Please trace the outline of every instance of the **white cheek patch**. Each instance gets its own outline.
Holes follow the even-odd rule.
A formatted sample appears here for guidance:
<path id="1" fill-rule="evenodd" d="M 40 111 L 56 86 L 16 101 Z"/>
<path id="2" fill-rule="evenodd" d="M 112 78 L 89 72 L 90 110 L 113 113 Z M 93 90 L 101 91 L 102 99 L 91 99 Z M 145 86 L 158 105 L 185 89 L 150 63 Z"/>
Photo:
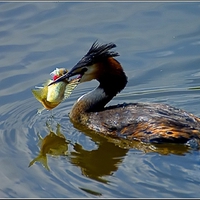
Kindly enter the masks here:
<path id="1" fill-rule="evenodd" d="M 90 75 L 94 73 L 96 73 L 97 69 L 97 68 L 96 64 L 94 64 L 88 67 L 86 72 L 85 73 L 86 75 Z"/>
<path id="2" fill-rule="evenodd" d="M 80 82 L 85 82 L 90 81 L 94 79 L 96 79 L 97 75 L 98 68 L 97 64 L 94 64 L 92 65 L 88 67 L 87 66 L 87 70 L 82 77 Z"/>
<path id="3" fill-rule="evenodd" d="M 107 96 L 102 88 L 97 88 L 88 93 L 83 95 L 80 97 L 79 98 L 77 101 L 78 102 L 81 100 L 85 101 L 90 102 L 91 106 L 94 102 L 98 102 L 103 99 Z"/>

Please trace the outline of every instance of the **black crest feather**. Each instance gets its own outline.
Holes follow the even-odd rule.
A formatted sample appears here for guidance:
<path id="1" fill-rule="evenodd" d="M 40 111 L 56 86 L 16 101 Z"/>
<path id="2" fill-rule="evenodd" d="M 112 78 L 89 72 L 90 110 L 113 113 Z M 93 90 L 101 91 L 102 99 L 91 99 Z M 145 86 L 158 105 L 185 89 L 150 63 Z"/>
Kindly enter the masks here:
<path id="1" fill-rule="evenodd" d="M 100 57 L 113 57 L 118 56 L 120 55 L 116 52 L 110 51 L 111 49 L 116 47 L 117 46 L 113 43 L 111 43 L 100 45 L 96 40 L 92 45 L 90 49 L 86 55 L 87 56 L 93 56 L 94 58 L 97 57 L 95 58 Z"/>
<path id="2" fill-rule="evenodd" d="M 91 47 L 85 56 L 80 60 L 78 64 L 87 65 L 89 65 L 102 60 L 109 57 L 115 57 L 120 55 L 117 52 L 111 51 L 110 51 L 111 49 L 116 47 L 117 46 L 113 43 L 109 43 L 101 45 L 96 41 L 92 44 L 92 46 Z"/>

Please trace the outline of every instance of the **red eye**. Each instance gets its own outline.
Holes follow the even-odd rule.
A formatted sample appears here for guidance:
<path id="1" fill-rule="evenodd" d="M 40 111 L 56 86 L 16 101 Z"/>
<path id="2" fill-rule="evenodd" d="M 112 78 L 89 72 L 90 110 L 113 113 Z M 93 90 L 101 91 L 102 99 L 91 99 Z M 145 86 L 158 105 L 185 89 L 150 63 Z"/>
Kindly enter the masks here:
<path id="1" fill-rule="evenodd" d="M 58 75 L 54 75 L 53 78 L 54 81 L 60 77 Z"/>

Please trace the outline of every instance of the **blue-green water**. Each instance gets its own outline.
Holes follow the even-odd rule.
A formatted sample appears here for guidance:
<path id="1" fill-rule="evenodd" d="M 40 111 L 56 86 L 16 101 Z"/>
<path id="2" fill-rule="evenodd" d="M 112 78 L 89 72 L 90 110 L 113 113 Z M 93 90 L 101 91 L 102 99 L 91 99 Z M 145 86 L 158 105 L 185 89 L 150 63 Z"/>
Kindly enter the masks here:
<path id="1" fill-rule="evenodd" d="M 81 95 L 97 86 L 97 82 L 93 81 L 79 85 L 68 99 L 53 110 L 54 119 L 50 120 L 51 112 L 45 111 L 40 115 L 35 114 L 41 105 L 33 96 L 31 91 L 35 86 L 39 86 L 50 78 L 49 73 L 56 68 L 64 67 L 68 69 L 72 68 L 89 49 L 93 42 L 97 40 L 101 43 L 114 42 L 117 46 L 116 50 L 120 55 L 118 59 L 124 68 L 129 80 L 126 88 L 108 104 L 110 105 L 125 102 L 155 102 L 166 103 L 188 111 L 200 117 L 199 98 L 200 94 L 199 90 L 189 90 L 189 88 L 200 87 L 200 2 L 70 2 L 45 2 L 41 3 L 31 2 L 0 3 L 0 108 L 0 197 L 27 198 L 62 198 L 164 198 L 199 197 L 200 173 L 200 162 L 199 151 L 189 150 L 182 146 L 147 146 L 136 143 L 130 148 L 117 141 L 77 130 L 69 120 L 68 114 L 73 104 Z M 44 138 L 49 132 L 46 126 L 46 122 L 50 123 L 52 130 L 56 131 L 57 122 L 61 125 L 61 132 L 69 142 L 67 156 L 55 156 L 47 155 L 50 171 L 46 170 L 39 161 L 28 167 L 28 165 L 39 153 L 37 132 Z"/>

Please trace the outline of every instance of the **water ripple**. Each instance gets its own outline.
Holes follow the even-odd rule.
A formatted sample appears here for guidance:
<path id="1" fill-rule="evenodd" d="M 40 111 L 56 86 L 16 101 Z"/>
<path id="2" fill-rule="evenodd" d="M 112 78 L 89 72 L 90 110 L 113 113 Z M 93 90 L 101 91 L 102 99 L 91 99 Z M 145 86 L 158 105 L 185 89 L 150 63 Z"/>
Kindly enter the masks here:
<path id="1" fill-rule="evenodd" d="M 49 78 L 49 73 L 57 67 L 64 67 L 68 69 L 74 66 L 87 51 L 92 43 L 97 39 L 101 42 L 113 42 L 117 44 L 117 50 L 122 55 L 118 58 L 127 73 L 129 80 L 127 87 L 109 104 L 140 101 L 153 101 L 172 104 L 198 115 L 199 105 L 198 90 L 187 90 L 199 86 L 199 11 L 199 3 L 180 3 L 148 2 L 143 3 L 135 2 L 78 2 L 50 3 L 42 2 L 2 2 L 0 8 L 0 70 L 1 74 L 0 85 L 0 142 L 1 146 L 0 157 L 0 196 L 11 198 L 73 198 L 82 197 L 89 198 L 93 197 L 102 198 L 159 198 L 197 197 L 199 189 L 199 151 L 190 152 L 179 145 L 174 149 L 168 146 L 159 147 L 137 143 L 127 146 L 127 143 L 105 137 L 74 127 L 69 118 L 68 114 L 74 102 L 82 95 L 98 85 L 94 82 L 86 83 L 78 86 L 73 94 L 51 112 L 43 111 L 41 115 L 37 115 L 37 109 L 43 106 L 33 97 L 31 91 L 35 86 L 39 86 Z M 39 161 L 28 167 L 30 161 L 37 157 L 40 151 L 38 133 L 44 138 L 49 135 L 48 122 L 55 133 L 57 125 L 61 125 L 61 133 L 66 137 L 68 146 L 67 155 L 54 156 L 48 153 L 47 157 L 50 171 L 46 170 Z"/>

